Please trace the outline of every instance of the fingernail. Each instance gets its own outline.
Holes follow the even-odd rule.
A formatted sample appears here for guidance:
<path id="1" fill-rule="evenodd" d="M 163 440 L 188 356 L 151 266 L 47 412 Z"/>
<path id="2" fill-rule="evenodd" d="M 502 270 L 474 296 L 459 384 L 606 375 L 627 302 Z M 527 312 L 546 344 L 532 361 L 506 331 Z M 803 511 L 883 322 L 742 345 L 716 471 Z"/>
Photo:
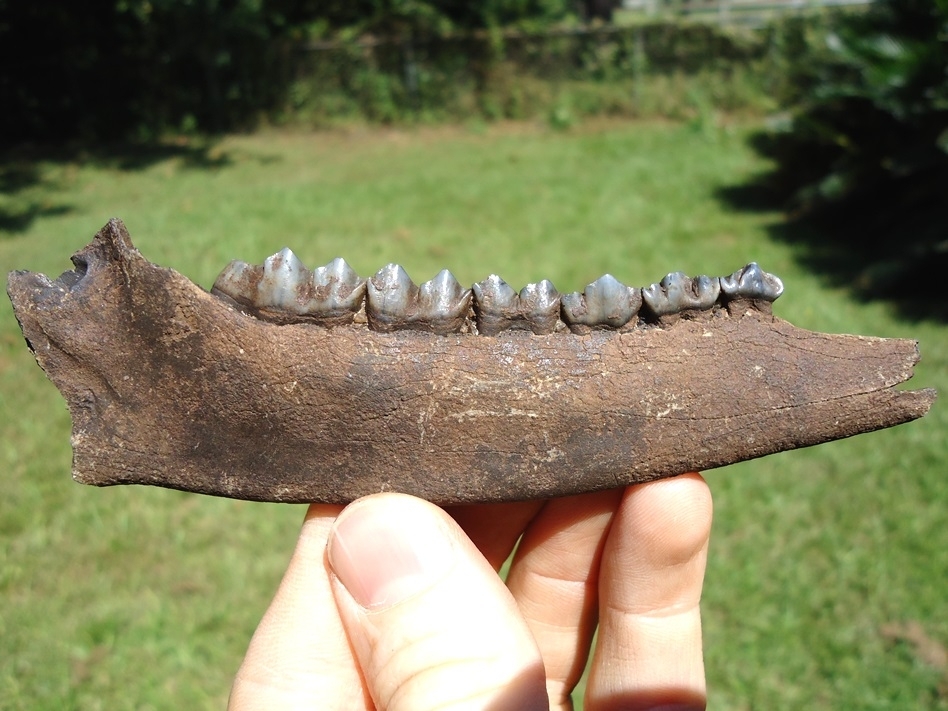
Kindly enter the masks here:
<path id="1" fill-rule="evenodd" d="M 450 535 L 441 521 L 424 503 L 410 498 L 388 496 L 383 499 L 360 502 L 344 512 L 337 521 L 329 541 L 328 556 L 333 572 L 359 605 L 371 609 L 390 607 L 429 588 L 446 574 L 452 563 L 453 551 Z"/>

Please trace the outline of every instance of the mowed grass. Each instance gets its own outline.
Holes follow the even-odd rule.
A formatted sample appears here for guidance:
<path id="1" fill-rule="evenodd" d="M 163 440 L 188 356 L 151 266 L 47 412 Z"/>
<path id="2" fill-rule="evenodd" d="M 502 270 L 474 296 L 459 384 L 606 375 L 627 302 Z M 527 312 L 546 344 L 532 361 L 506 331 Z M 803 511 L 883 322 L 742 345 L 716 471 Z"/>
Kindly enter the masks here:
<path id="1" fill-rule="evenodd" d="M 571 291 L 608 271 L 629 284 L 648 285 L 671 270 L 724 275 L 753 259 L 784 279 L 786 290 L 775 313 L 810 330 L 918 338 L 924 355 L 914 382 L 948 391 L 948 329 L 939 323 L 899 321 L 884 304 L 858 304 L 797 266 L 792 245 L 770 241 L 768 227 L 781 221 L 777 212 L 733 212 L 715 197 L 720 188 L 745 183 L 767 166 L 745 146 L 746 127 L 703 129 L 668 123 L 604 123 L 557 133 L 536 125 L 315 134 L 269 133 L 224 139 L 198 161 L 172 155 L 122 168 L 122 160 L 6 165 L 9 174 L 34 174 L 37 182 L 0 197 L 0 212 L 34 216 L 0 235 L 0 267 L 57 274 L 110 216 L 122 217 L 146 258 L 184 273 L 206 288 L 231 257 L 257 262 L 287 244 L 311 267 L 341 254 L 364 276 L 396 260 L 420 283 L 447 266 L 467 285 L 495 272 L 516 286 L 545 277 Z M 291 553 L 304 508 L 229 501 L 139 487 L 93 490 L 70 482 L 69 416 L 59 395 L 32 360 L 7 303 L 0 308 L 0 709 L 223 709 L 233 674 Z M 706 657 L 711 709 L 947 709 L 944 673 L 931 653 L 948 644 L 948 451 L 945 407 L 938 402 L 929 417 L 908 426 L 708 472 L 717 509 L 704 606 Z M 917 623 L 914 635 L 893 634 L 891 626 Z"/>

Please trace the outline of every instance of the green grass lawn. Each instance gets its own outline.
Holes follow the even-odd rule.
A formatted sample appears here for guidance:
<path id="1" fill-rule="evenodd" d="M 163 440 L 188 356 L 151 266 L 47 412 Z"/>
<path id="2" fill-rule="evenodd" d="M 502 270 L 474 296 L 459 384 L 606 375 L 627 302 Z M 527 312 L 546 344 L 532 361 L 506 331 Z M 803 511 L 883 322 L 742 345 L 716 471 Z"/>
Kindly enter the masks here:
<path id="1" fill-rule="evenodd" d="M 535 125 L 315 134 L 269 133 L 224 139 L 205 153 L 4 165 L 0 267 L 59 274 L 109 217 L 120 216 L 146 258 L 182 272 L 206 288 L 231 257 L 257 262 L 287 244 L 311 267 L 341 254 L 364 276 L 396 260 L 420 283 L 447 266 L 467 285 L 496 272 L 515 285 L 548 277 L 563 291 L 575 290 L 607 271 L 629 284 L 648 285 L 672 270 L 720 275 L 753 260 L 785 279 L 786 292 L 774 307 L 777 315 L 812 330 L 918 338 L 924 355 L 914 382 L 948 392 L 948 329 L 940 323 L 900 321 L 885 304 L 860 304 L 797 266 L 793 245 L 767 237 L 780 214 L 764 211 L 736 213 L 714 197 L 720 188 L 745 182 L 767 166 L 745 145 L 746 131 L 657 123 L 602 123 L 559 133 Z M 220 500 L 149 488 L 92 489 L 70 482 L 69 420 L 63 401 L 32 360 L 6 301 L 0 315 L 0 709 L 221 709 L 233 674 L 290 555 L 304 508 Z M 926 419 L 900 428 L 708 472 L 717 508 L 705 602 L 706 657 L 711 709 L 948 709 L 946 672 L 926 663 L 926 655 L 888 626 L 919 623 L 921 642 L 948 645 L 948 449 L 945 407 L 939 402 Z"/>

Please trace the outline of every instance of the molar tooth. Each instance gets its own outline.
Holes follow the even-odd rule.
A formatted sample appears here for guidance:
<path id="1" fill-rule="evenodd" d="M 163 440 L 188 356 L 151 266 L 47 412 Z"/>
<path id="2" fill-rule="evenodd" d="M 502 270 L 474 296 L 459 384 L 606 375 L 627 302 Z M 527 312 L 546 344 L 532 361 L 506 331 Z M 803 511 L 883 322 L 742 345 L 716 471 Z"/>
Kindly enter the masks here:
<path id="1" fill-rule="evenodd" d="M 527 321 L 531 330 L 538 335 L 553 333 L 557 326 L 560 308 L 560 295 L 549 280 L 543 280 L 537 283 L 528 284 L 519 293 L 520 310 L 521 317 Z"/>
<path id="2" fill-rule="evenodd" d="M 722 292 L 731 299 L 743 297 L 771 302 L 777 299 L 783 292 L 783 283 L 779 278 L 762 270 L 756 262 L 752 262 L 729 276 L 720 278 Z"/>
<path id="3" fill-rule="evenodd" d="M 313 270 L 311 282 L 312 290 L 312 298 L 306 303 L 307 312 L 323 321 L 333 321 L 337 323 L 350 323 L 362 306 L 366 292 L 366 280 L 361 278 L 343 258 L 336 258 L 327 264 Z"/>
<path id="4" fill-rule="evenodd" d="M 481 334 L 492 336 L 504 330 L 530 330 L 539 335 L 551 333 L 556 329 L 559 320 L 560 296 L 551 282 L 547 280 L 527 285 L 518 293 L 496 274 L 491 276 L 473 286 L 475 311 L 478 330 Z"/>
<path id="5" fill-rule="evenodd" d="M 675 272 L 667 275 L 658 283 L 643 289 L 643 299 L 654 315 L 659 317 L 681 313 L 686 310 L 707 310 L 714 306 L 720 292 L 720 281 L 716 278 L 701 276 L 690 278 L 682 272 Z"/>
<path id="6" fill-rule="evenodd" d="M 263 274 L 257 286 L 256 305 L 260 307 L 272 307 L 296 314 L 303 313 L 304 306 L 301 291 L 309 280 L 309 271 L 289 248 L 287 246 L 265 260 L 263 266 Z"/>
<path id="7" fill-rule="evenodd" d="M 445 269 L 432 279 L 420 286 L 418 297 L 418 309 L 417 318 L 434 332 L 442 335 L 453 332 L 460 332 L 470 311 L 471 290 L 463 288 L 451 272 Z"/>
<path id="8" fill-rule="evenodd" d="M 396 264 L 389 264 L 378 271 L 366 284 L 367 295 L 366 300 L 366 313 L 370 328 L 379 331 L 388 331 L 401 328 L 411 321 L 417 306 L 419 289 L 402 267 Z"/>
<path id="9" fill-rule="evenodd" d="M 585 333 L 595 327 L 619 328 L 630 322 L 637 314 L 641 306 L 642 300 L 641 290 L 625 286 L 611 275 L 607 274 L 586 286 L 582 294 L 575 292 L 561 296 L 563 319 L 574 333 Z"/>
<path id="10" fill-rule="evenodd" d="M 263 274 L 263 267 L 256 265 L 252 265 L 239 260 L 233 260 L 221 271 L 210 292 L 222 294 L 244 306 L 254 306 L 256 302 L 257 286 Z"/>

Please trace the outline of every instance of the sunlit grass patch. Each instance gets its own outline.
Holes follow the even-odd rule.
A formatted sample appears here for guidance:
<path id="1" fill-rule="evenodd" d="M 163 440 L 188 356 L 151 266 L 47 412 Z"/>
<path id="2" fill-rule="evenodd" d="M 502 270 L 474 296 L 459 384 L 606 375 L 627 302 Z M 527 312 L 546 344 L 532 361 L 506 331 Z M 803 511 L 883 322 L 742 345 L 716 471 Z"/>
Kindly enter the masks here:
<path id="1" fill-rule="evenodd" d="M 883 304 L 859 304 L 798 266 L 791 244 L 769 240 L 767 228 L 782 219 L 773 211 L 733 213 L 717 197 L 721 188 L 745 182 L 766 167 L 746 146 L 741 125 L 596 122 L 558 131 L 542 123 L 409 131 L 279 132 L 227 138 L 208 149 L 208 161 L 180 151 L 131 162 L 104 160 L 39 161 L 8 199 L 69 209 L 40 211 L 0 231 L 0 266 L 59 274 L 109 217 L 123 217 L 138 248 L 152 261 L 179 270 L 206 288 L 231 257 L 257 262 L 287 244 L 311 267 L 342 255 L 364 276 L 395 260 L 420 282 L 447 266 L 467 285 L 496 272 L 515 286 L 548 277 L 562 290 L 575 290 L 607 271 L 629 284 L 647 285 L 672 270 L 723 275 L 752 260 L 783 277 L 787 292 L 775 305 L 776 314 L 812 330 L 920 338 L 923 356 L 916 379 L 921 386 L 948 387 L 948 332 L 939 322 L 904 323 Z M 303 508 L 228 501 L 144 488 L 96 490 L 69 482 L 69 420 L 61 399 L 36 366 L 21 339 L 9 305 L 0 309 L 0 542 L 0 709 L 223 708 L 232 674 L 289 558 Z M 947 708 L 938 691 L 938 673 L 882 631 L 885 624 L 917 621 L 931 638 L 948 644 L 944 599 L 948 554 L 945 410 L 938 404 L 925 420 L 901 428 L 709 472 L 717 510 L 704 613 L 711 708 Z"/>

